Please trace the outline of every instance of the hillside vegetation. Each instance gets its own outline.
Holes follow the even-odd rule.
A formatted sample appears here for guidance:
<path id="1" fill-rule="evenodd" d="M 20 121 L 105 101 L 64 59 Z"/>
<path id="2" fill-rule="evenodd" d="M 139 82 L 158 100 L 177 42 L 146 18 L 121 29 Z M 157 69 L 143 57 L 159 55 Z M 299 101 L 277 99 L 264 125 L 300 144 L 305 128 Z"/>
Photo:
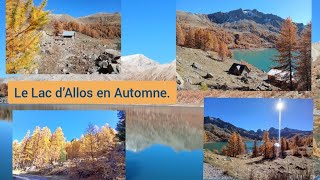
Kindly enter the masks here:
<path id="1" fill-rule="evenodd" d="M 220 12 L 211 14 L 196 14 L 178 11 L 177 13 L 176 36 L 176 44 L 183 48 L 177 48 L 177 60 L 178 64 L 177 68 L 179 88 L 187 90 L 192 89 L 199 89 L 204 90 L 211 89 L 256 91 L 257 90 L 276 90 L 271 86 L 275 86 L 280 90 L 292 91 L 296 90 L 307 91 L 311 91 L 311 23 L 306 25 L 293 22 L 290 17 L 284 19 L 278 16 L 270 14 L 265 14 L 256 10 L 247 10 L 240 9 L 224 13 Z M 240 64 L 250 66 L 247 63 L 241 62 L 241 59 L 235 60 L 232 49 L 248 49 L 253 50 L 257 53 L 264 48 L 275 48 L 279 54 L 269 58 L 276 64 L 269 68 L 277 69 L 288 74 L 288 76 L 282 76 L 280 82 L 267 79 L 267 72 L 262 72 L 258 75 L 249 73 L 249 77 L 244 76 L 240 77 L 244 83 L 235 88 L 233 85 L 239 83 L 228 80 L 234 75 L 228 73 L 228 69 L 224 69 L 224 72 L 219 71 L 221 66 L 226 66 L 231 67 L 230 63 L 236 62 Z M 206 56 L 205 62 L 197 58 L 192 51 L 199 48 Z M 199 72 L 194 69 L 201 69 L 206 75 L 198 76 Z M 255 71 L 258 67 L 252 67 L 248 69 Z M 213 86 L 208 85 L 208 80 L 212 84 L 218 84 Z M 198 79 L 196 83 L 192 83 L 194 79 Z M 221 85 L 220 80 L 226 84 Z M 185 67 L 194 67 L 188 69 Z M 211 63 L 211 67 L 207 66 Z M 198 64 L 198 66 L 193 65 Z"/>

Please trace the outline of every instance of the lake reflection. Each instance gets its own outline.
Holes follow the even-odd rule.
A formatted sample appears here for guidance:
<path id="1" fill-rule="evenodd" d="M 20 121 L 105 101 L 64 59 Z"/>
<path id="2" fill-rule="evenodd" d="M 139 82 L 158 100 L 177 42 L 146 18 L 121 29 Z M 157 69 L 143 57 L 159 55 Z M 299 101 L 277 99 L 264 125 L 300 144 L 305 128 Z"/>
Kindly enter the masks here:
<path id="1" fill-rule="evenodd" d="M 4 119 L 0 118 L 0 176 L 1 178 L 0 179 L 10 179 L 11 177 L 12 157 L 12 145 L 12 122 L 7 119 Z"/>
<path id="2" fill-rule="evenodd" d="M 136 106 L 114 105 L 75 105 L 71 106 L 65 105 L 60 105 L 56 106 L 50 105 L 32 105 L 28 106 L 18 105 L 1 105 L 0 115 L 8 121 L 12 121 L 12 110 L 122 110 L 126 111 L 126 147 L 127 151 L 126 158 L 126 169 L 127 179 L 137 179 L 141 180 L 148 179 L 202 179 L 203 147 L 203 108 L 189 107 L 153 106 Z M 0 164 L 9 160 L 11 163 L 11 151 L 4 151 L 0 146 L 0 151 L 6 153 L 0 160 Z M 5 132 L 5 137 L 10 137 L 10 140 L 6 140 L 11 146 L 11 128 L 10 131 Z M 6 173 L 11 175 L 11 170 Z"/>
<path id="3" fill-rule="evenodd" d="M 149 179 L 202 179 L 203 137 L 203 108 L 197 108 L 165 107 L 151 107 L 145 108 L 137 107 L 127 111 L 127 154 L 126 158 L 127 162 L 127 178 L 140 180 Z"/>

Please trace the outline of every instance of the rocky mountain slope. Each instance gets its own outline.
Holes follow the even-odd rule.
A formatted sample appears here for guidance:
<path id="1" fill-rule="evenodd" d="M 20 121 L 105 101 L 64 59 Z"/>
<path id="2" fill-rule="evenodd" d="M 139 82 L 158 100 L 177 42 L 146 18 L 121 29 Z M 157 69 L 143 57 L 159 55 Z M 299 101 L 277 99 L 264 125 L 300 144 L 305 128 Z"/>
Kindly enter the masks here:
<path id="1" fill-rule="evenodd" d="M 265 26 L 265 29 L 276 32 L 280 32 L 281 26 L 284 21 L 284 19 L 276 15 L 263 13 L 255 9 L 252 10 L 248 9 L 246 10 L 242 9 L 238 9 L 229 12 L 223 13 L 225 12 L 220 12 L 209 14 L 207 15 L 210 20 L 215 23 L 220 24 L 229 23 L 240 22 L 245 20 L 254 22 Z M 305 26 L 301 23 L 296 23 L 297 26 L 300 32 L 303 28 Z"/>
<path id="2" fill-rule="evenodd" d="M 259 129 L 256 131 L 250 130 L 246 130 L 242 128 L 237 127 L 234 125 L 230 123 L 224 121 L 218 118 L 209 117 L 205 117 L 204 120 L 204 127 L 208 137 L 210 141 L 227 141 L 233 132 L 236 132 L 240 134 L 244 139 L 249 140 L 255 140 L 253 139 L 262 140 L 263 130 Z M 285 129 L 281 129 L 281 136 L 289 139 L 294 137 L 298 135 L 299 136 L 305 137 L 311 135 L 312 135 L 312 131 L 305 131 L 287 128 L 283 128 Z M 278 129 L 272 127 L 268 130 L 270 138 L 277 138 L 278 136 Z"/>
<path id="3" fill-rule="evenodd" d="M 56 21 L 67 22 L 74 22 L 86 24 L 92 24 L 97 23 L 115 25 L 120 25 L 121 23 L 121 15 L 118 13 L 108 14 L 110 13 L 96 13 L 98 14 L 94 14 L 77 18 L 71 16 L 67 14 L 51 14 L 49 15 L 50 21 L 46 28 L 51 29 L 52 29 L 52 22 Z"/>
<path id="4" fill-rule="evenodd" d="M 271 48 L 275 46 L 274 44 L 280 31 L 282 23 L 284 22 L 284 19 L 278 16 L 271 14 L 266 14 L 259 11 L 255 9 L 253 10 L 248 10 L 238 9 L 233 11 L 227 12 L 218 12 L 210 14 L 196 14 L 187 12 L 177 11 L 177 23 L 181 24 L 182 28 L 186 30 L 190 28 L 202 28 L 209 29 L 221 39 L 223 34 L 226 42 L 231 49 L 236 48 Z M 304 29 L 304 24 L 300 23 L 296 23 L 299 33 Z"/>
<path id="5" fill-rule="evenodd" d="M 93 74 L 97 73 L 102 74 L 118 74 L 120 70 L 121 62 L 117 60 L 120 55 L 120 46 L 121 40 L 118 34 L 120 33 L 120 14 L 106 14 L 100 13 L 78 18 L 73 17 L 65 14 L 49 14 L 50 21 L 42 31 L 42 35 L 40 45 L 40 54 L 35 58 L 36 66 L 32 72 L 21 72 L 19 73 L 48 74 Z M 64 30 L 71 30 L 75 29 L 75 38 L 67 38 L 59 36 L 54 33 L 54 25 L 57 21 L 60 23 Z M 116 59 L 106 58 L 110 54 L 104 54 L 105 51 L 119 51 L 111 54 L 119 54 Z M 109 70 L 102 70 L 108 66 L 109 66 Z M 101 62 L 96 61 L 104 61 L 103 68 Z M 85 31 L 82 29 L 88 29 Z"/>
<path id="6" fill-rule="evenodd" d="M 267 83 L 267 74 L 255 67 L 247 63 L 238 61 L 233 59 L 228 59 L 224 61 L 220 61 L 217 53 L 213 52 L 207 52 L 197 49 L 187 48 L 177 46 L 177 78 L 180 91 L 185 89 L 190 90 L 208 90 L 206 89 L 212 90 L 216 89 L 229 90 L 250 90 L 254 91 L 261 90 L 267 91 L 274 90 L 278 90 L 278 88 Z M 227 73 L 229 69 L 233 63 L 241 63 L 246 64 L 251 71 L 248 77 L 231 75 Z"/>

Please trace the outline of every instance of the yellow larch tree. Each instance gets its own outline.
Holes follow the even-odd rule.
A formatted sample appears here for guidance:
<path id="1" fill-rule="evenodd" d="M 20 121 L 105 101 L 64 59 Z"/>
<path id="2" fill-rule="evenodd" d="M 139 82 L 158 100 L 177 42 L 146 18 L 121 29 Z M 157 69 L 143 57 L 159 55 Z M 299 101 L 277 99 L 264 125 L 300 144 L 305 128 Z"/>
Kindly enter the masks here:
<path id="1" fill-rule="evenodd" d="M 91 124 L 89 124 L 88 129 L 87 127 L 86 133 L 82 139 L 82 147 L 83 152 L 86 156 L 90 158 L 94 158 L 97 154 L 99 145 L 98 144 L 98 133 L 96 127 Z"/>
<path id="2" fill-rule="evenodd" d="M 107 126 L 103 126 L 98 134 L 99 152 L 100 150 L 99 154 L 105 154 L 110 151 L 110 150 L 114 148 L 115 144 L 115 139 L 116 135 L 113 129 L 109 127 L 106 125 Z"/>
<path id="3" fill-rule="evenodd" d="M 54 133 L 51 138 L 50 150 L 51 156 L 51 161 L 53 162 L 62 161 L 60 160 L 65 159 L 65 157 L 62 157 L 66 154 L 65 149 L 65 139 L 64 134 L 61 127 L 58 127 Z"/>
<path id="4" fill-rule="evenodd" d="M 71 159 L 78 158 L 81 156 L 82 156 L 81 149 L 81 141 L 77 139 L 74 139 L 70 142 L 66 143 L 66 149 L 67 155 L 67 159 Z"/>
<path id="5" fill-rule="evenodd" d="M 27 166 L 31 165 L 33 157 L 33 153 L 32 144 L 30 142 L 30 132 L 29 130 L 23 139 L 21 143 L 20 148 L 19 158 L 21 162 L 20 162 L 22 166 Z"/>
<path id="6" fill-rule="evenodd" d="M 30 142 L 32 146 L 32 161 L 34 160 L 37 155 L 36 152 L 38 152 L 39 144 L 40 143 L 41 129 L 39 126 L 36 126 L 30 139 Z"/>
<path id="7" fill-rule="evenodd" d="M 13 141 L 12 150 L 12 165 L 13 169 L 15 169 L 19 168 L 20 161 L 19 154 L 20 152 L 19 151 L 20 145 L 18 141 L 16 140 Z"/>
<path id="8" fill-rule="evenodd" d="M 41 135 L 40 137 L 38 150 L 36 153 L 37 155 L 33 162 L 36 167 L 42 167 L 48 164 L 49 164 L 50 160 L 50 144 L 51 134 L 52 136 L 50 129 L 47 127 L 43 127 L 41 131 Z"/>
<path id="9" fill-rule="evenodd" d="M 6 0 L 6 73 L 10 74 L 14 74 L 19 72 L 22 70 L 30 71 L 35 65 L 34 58 L 39 52 L 39 44 L 41 36 L 41 29 L 43 29 L 49 20 L 48 16 L 49 12 L 44 10 L 48 0 L 43 0 L 37 8 L 33 3 L 33 0 Z"/>

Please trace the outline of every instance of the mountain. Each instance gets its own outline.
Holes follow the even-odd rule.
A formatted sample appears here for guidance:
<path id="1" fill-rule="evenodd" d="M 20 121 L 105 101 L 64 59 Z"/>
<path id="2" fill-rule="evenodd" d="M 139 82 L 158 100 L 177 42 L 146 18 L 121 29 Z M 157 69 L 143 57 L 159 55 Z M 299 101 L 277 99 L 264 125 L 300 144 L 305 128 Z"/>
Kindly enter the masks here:
<path id="1" fill-rule="evenodd" d="M 67 14 L 50 14 L 48 18 L 52 21 L 58 20 L 56 21 L 67 22 L 76 22 L 86 24 L 101 23 L 116 24 L 120 25 L 121 19 L 121 17 L 119 13 L 110 14 L 106 13 L 96 13 L 98 14 L 94 14 L 77 18 L 75 17 L 73 17 Z"/>
<path id="2" fill-rule="evenodd" d="M 308 136 L 312 134 L 312 132 L 310 131 L 304 131 L 300 130 L 292 129 L 285 127 L 287 128 L 282 129 L 281 132 L 281 136 L 284 137 L 288 138 L 288 139 L 292 138 L 297 135 L 304 136 Z M 279 129 L 274 128 L 270 128 L 269 131 L 270 138 L 271 137 L 278 137 L 278 135 Z"/>
<path id="3" fill-rule="evenodd" d="M 49 17 L 50 21 L 54 21 L 57 20 L 55 21 L 70 22 L 74 21 L 76 22 L 80 22 L 76 19 L 78 18 L 75 18 L 67 14 L 49 14 Z"/>
<path id="4" fill-rule="evenodd" d="M 246 130 L 235 126 L 230 123 L 224 121 L 219 118 L 207 117 L 205 117 L 204 120 L 204 125 L 205 131 L 209 132 L 210 136 L 216 137 L 213 139 L 217 139 L 214 141 L 227 141 L 233 132 L 236 132 L 240 134 L 244 139 L 249 140 L 257 139 L 261 139 L 262 136 L 258 133 L 253 131 L 248 131 Z"/>
<path id="5" fill-rule="evenodd" d="M 145 56 L 141 54 L 137 54 L 135 55 L 125 56 L 121 58 L 122 66 L 121 65 L 122 70 L 122 74 L 125 74 L 129 80 L 176 80 L 176 62 L 175 60 L 170 63 L 166 64 L 160 64 L 156 61 L 152 60 Z"/>
<path id="6" fill-rule="evenodd" d="M 255 140 L 253 139 L 261 140 L 262 138 L 263 132 L 260 128 L 256 131 L 250 130 L 246 130 L 242 128 L 240 128 L 230 123 L 224 121 L 219 118 L 209 117 L 205 117 L 204 120 L 204 127 L 210 140 L 215 141 L 227 141 L 233 132 L 236 132 L 240 134 L 244 139 L 249 140 Z M 312 131 L 304 131 L 295 129 L 285 128 L 281 130 L 281 137 L 284 137 L 289 139 L 294 137 L 298 135 L 303 137 L 308 136 L 312 134 Z M 269 138 L 277 138 L 278 136 L 278 129 L 272 127 L 268 130 L 269 134 Z"/>
<path id="7" fill-rule="evenodd" d="M 248 10 L 239 9 L 228 12 L 224 13 L 225 12 L 219 12 L 207 15 L 210 20 L 215 23 L 220 24 L 237 22 L 246 20 L 248 21 L 252 21 L 258 24 L 265 25 L 268 29 L 272 31 L 279 32 L 281 28 L 281 26 L 284 21 L 284 19 L 276 15 L 263 13 L 255 9 L 251 10 Z M 297 26 L 300 32 L 303 28 L 305 26 L 301 23 L 296 23 Z"/>
<path id="8" fill-rule="evenodd" d="M 212 32 L 216 37 L 221 39 L 224 38 L 227 44 L 229 49 L 236 49 L 259 48 L 274 48 L 278 36 L 281 30 L 281 27 L 285 19 L 273 14 L 266 14 L 255 9 L 253 10 L 248 10 L 238 9 L 233 11 L 227 12 L 219 12 L 208 14 L 198 14 L 187 12 L 177 11 L 177 16 L 176 20 L 178 24 L 180 24 L 185 33 L 192 29 L 192 28 L 197 29 L 197 28 L 206 29 Z M 304 26 L 302 23 L 296 23 L 299 33 L 303 30 Z"/>
<path id="9" fill-rule="evenodd" d="M 98 14 L 88 15 L 90 16 L 79 17 L 78 20 L 83 23 L 89 23 L 87 24 L 93 23 L 97 23 L 104 22 L 110 24 L 120 25 L 121 19 L 121 17 L 119 13 L 110 14 L 104 13 L 96 13 Z"/>

